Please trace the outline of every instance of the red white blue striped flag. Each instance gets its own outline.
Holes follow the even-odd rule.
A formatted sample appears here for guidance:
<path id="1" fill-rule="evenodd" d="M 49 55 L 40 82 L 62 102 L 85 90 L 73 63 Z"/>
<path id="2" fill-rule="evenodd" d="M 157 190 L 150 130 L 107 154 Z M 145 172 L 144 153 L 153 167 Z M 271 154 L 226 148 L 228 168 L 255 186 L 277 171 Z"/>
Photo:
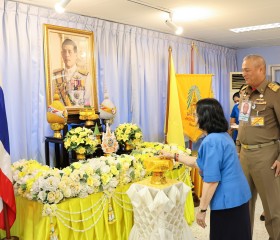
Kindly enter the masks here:
<path id="1" fill-rule="evenodd" d="M 5 203 L 7 208 L 8 221 L 9 229 L 13 224 L 16 217 L 16 207 L 12 179 L 11 163 L 10 154 L 9 141 L 8 128 L 5 108 L 4 95 L 2 89 L 0 85 L 0 229 L 6 230 L 5 225 L 4 217 L 3 202 Z"/>

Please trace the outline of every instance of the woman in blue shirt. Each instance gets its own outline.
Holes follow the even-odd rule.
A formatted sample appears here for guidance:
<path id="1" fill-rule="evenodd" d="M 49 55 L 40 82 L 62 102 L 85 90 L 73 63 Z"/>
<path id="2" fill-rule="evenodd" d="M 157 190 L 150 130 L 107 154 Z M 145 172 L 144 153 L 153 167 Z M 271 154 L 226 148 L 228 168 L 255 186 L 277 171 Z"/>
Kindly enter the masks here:
<path id="1" fill-rule="evenodd" d="M 239 125 L 239 100 L 240 96 L 239 92 L 235 92 L 237 93 L 234 93 L 233 97 L 232 97 L 235 104 L 232 109 L 232 111 L 230 116 L 230 120 L 232 135 L 232 139 L 233 137 L 234 142 L 236 142 L 237 134 L 238 134 L 238 130 L 236 128 L 232 128 L 232 126 Z"/>
<path id="2" fill-rule="evenodd" d="M 202 196 L 200 200 L 200 205 L 196 216 L 196 220 L 199 225 L 204 228 L 206 227 L 205 218 L 207 213 L 207 209 L 209 205 L 211 210 L 210 217 L 210 240 L 251 240 L 251 229 L 249 213 L 249 200 L 251 196 L 250 188 L 242 170 L 234 144 L 230 136 L 227 132 L 228 128 L 228 123 L 224 115 L 223 109 L 218 101 L 212 98 L 202 99 L 197 102 L 196 112 L 197 122 L 200 129 L 204 131 L 206 135 L 198 151 L 198 158 L 182 154 L 173 154 L 163 151 L 161 153 L 164 158 L 173 158 L 177 161 L 192 167 L 199 168 L 201 176 L 203 180 L 203 185 Z"/>

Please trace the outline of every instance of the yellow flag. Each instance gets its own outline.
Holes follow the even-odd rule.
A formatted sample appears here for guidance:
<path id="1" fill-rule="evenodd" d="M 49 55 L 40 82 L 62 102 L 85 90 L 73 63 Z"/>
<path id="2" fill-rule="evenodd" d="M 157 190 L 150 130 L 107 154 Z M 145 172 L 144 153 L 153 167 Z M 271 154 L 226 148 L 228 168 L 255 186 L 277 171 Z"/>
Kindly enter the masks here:
<path id="1" fill-rule="evenodd" d="M 202 134 L 202 131 L 198 127 L 196 123 L 195 114 L 196 108 L 196 104 L 198 100 L 205 98 L 213 97 L 212 86 L 212 74 L 177 74 L 176 76 L 178 88 L 178 92 L 180 105 L 181 116 L 183 127 L 184 134 L 188 136 L 192 142 L 196 142 Z"/>
<path id="2" fill-rule="evenodd" d="M 183 127 L 181 119 L 181 115 L 179 101 L 177 86 L 176 78 L 171 51 L 170 49 L 169 51 L 169 59 L 168 80 L 168 91 L 167 100 L 166 117 L 165 128 L 166 138 L 166 142 L 169 144 L 173 143 L 185 147 L 184 136 L 183 131 Z"/>

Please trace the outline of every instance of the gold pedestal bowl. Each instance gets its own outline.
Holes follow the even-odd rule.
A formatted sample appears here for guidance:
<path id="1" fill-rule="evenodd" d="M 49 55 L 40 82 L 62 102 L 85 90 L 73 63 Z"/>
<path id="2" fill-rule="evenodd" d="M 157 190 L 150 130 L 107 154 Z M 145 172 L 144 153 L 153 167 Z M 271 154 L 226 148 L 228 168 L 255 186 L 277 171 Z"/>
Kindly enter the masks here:
<path id="1" fill-rule="evenodd" d="M 172 161 L 168 159 L 162 159 L 158 157 L 149 157 L 144 160 L 144 164 L 146 171 L 151 172 L 152 172 L 151 183 L 151 184 L 158 185 L 166 184 L 167 182 L 165 175 L 164 175 L 166 171 L 174 169 L 173 168 L 173 161 Z"/>
<path id="2" fill-rule="evenodd" d="M 98 119 L 100 117 L 95 113 L 95 109 L 90 107 L 86 107 L 82 109 L 81 109 L 79 113 L 79 119 L 81 120 L 85 120 L 85 126 L 88 127 L 93 126 L 94 124 L 94 120 Z"/>

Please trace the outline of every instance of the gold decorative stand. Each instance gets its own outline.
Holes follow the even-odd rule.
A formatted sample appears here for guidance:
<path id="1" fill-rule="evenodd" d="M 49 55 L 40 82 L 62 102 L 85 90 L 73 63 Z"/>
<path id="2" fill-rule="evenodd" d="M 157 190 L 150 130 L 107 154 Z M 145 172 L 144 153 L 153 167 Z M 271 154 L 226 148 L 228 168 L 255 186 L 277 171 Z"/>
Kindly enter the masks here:
<path id="1" fill-rule="evenodd" d="M 85 127 L 90 127 L 94 125 L 94 120 L 95 120 L 99 118 L 98 114 L 95 113 L 95 109 L 91 107 L 84 107 L 84 108 L 80 110 L 79 117 L 80 120 L 85 120 Z"/>
<path id="2" fill-rule="evenodd" d="M 148 172 L 152 172 L 151 183 L 151 184 L 158 185 L 166 184 L 167 182 L 166 178 L 164 174 L 167 170 L 172 170 L 173 168 L 173 161 L 172 161 L 168 159 L 162 159 L 158 157 L 149 157 L 144 160 L 144 165 L 146 169 Z"/>

